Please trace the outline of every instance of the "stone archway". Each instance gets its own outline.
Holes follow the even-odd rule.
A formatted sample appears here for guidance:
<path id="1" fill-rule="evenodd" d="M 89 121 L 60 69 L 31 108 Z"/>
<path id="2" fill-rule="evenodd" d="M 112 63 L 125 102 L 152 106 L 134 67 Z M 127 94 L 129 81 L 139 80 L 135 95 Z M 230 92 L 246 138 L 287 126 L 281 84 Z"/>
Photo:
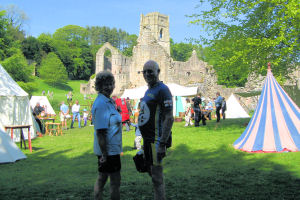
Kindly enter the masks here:
<path id="1" fill-rule="evenodd" d="M 95 69 L 96 74 L 101 71 L 105 70 L 109 70 L 112 71 L 114 63 L 113 63 L 116 56 L 117 58 L 119 54 L 120 55 L 119 51 L 109 43 L 107 42 L 99 49 L 96 55 L 96 71 Z M 110 51 L 111 55 L 109 58 L 109 56 L 105 56 L 105 52 L 108 52 L 106 51 Z"/>

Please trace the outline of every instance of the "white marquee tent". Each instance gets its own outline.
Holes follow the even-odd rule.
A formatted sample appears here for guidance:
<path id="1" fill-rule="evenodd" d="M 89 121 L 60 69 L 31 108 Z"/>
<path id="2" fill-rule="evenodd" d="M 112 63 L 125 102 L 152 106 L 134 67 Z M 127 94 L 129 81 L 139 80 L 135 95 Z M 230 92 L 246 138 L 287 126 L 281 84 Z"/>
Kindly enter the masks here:
<path id="1" fill-rule="evenodd" d="M 173 83 L 168 83 L 170 84 L 166 84 L 169 88 L 172 94 L 172 96 L 192 96 L 197 94 L 197 87 L 187 87 L 183 86 Z M 121 97 L 121 98 L 125 98 L 129 97 L 131 99 L 139 99 L 143 97 L 148 87 L 146 86 L 142 86 L 140 87 L 139 87 L 131 89 L 126 89 Z"/>
<path id="2" fill-rule="evenodd" d="M 35 107 L 37 102 L 41 103 L 40 104 L 40 106 L 44 107 L 46 113 L 49 114 L 55 115 L 55 112 L 51 105 L 46 96 L 32 96 L 30 100 L 30 105 L 33 110 L 34 108 Z"/>
<path id="3" fill-rule="evenodd" d="M 189 96 L 195 96 L 197 93 L 197 87 L 187 87 L 183 86 L 173 83 L 168 83 L 170 84 L 166 84 L 169 88 L 173 97 L 173 102 L 175 102 L 173 108 L 173 114 L 177 116 L 179 115 L 179 112 L 184 112 L 184 109 L 186 102 L 184 97 Z M 140 87 L 139 87 L 131 89 L 126 89 L 121 97 L 121 98 L 125 98 L 129 97 L 131 99 L 138 99 L 138 100 L 143 97 L 145 93 L 148 88 L 147 86 L 142 86 Z"/>
<path id="4" fill-rule="evenodd" d="M 32 114 L 29 102 L 28 94 L 14 81 L 1 65 L 0 66 L 0 123 L 0 130 L 5 131 L 4 126 L 7 125 L 33 125 L 30 129 L 30 134 L 32 138 L 36 137 L 36 128 L 34 123 L 34 119 Z M 14 130 L 14 141 L 20 141 L 20 130 Z M 28 132 L 26 128 L 23 131 L 25 139 L 28 139 Z"/>
<path id="5" fill-rule="evenodd" d="M 0 163 L 5 163 L 14 162 L 18 160 L 27 158 L 17 146 L 11 139 L 9 135 L 6 133 L 0 130 Z"/>
<path id="6" fill-rule="evenodd" d="M 234 94 L 231 94 L 231 95 L 226 102 L 227 109 L 225 113 L 226 114 L 226 118 L 250 118 L 250 117 L 246 111 L 243 108 L 238 101 Z"/>

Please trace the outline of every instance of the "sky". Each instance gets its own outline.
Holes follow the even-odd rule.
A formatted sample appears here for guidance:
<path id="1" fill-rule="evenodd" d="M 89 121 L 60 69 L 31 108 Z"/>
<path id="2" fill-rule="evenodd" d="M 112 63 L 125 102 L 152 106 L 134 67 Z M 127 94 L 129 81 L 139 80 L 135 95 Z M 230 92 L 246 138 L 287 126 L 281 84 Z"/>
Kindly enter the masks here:
<path id="1" fill-rule="evenodd" d="M 200 26 L 190 25 L 191 18 L 185 17 L 185 15 L 190 15 L 195 13 L 199 13 L 199 9 L 194 8 L 199 4 L 199 0 L 0 0 L 0 6 L 4 8 L 9 5 L 15 5 L 27 15 L 28 19 L 24 27 L 26 35 L 37 37 L 42 33 L 48 33 L 52 34 L 59 28 L 61 28 L 67 25 L 78 25 L 83 27 L 90 26 L 106 26 L 113 28 L 121 29 L 131 34 L 139 34 L 140 15 L 152 12 L 158 12 L 169 16 L 170 29 L 170 36 L 176 43 L 183 42 L 187 42 L 186 38 L 199 38 L 199 35 L 205 35 Z"/>

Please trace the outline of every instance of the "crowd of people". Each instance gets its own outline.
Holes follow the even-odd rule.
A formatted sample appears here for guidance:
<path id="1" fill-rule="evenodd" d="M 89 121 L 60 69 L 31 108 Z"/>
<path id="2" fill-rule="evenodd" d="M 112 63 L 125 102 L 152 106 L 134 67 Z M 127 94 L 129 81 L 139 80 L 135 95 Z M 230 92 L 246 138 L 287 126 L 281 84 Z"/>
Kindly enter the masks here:
<path id="1" fill-rule="evenodd" d="M 191 126 L 195 125 L 195 127 L 199 127 L 200 123 L 201 120 L 204 127 L 206 124 L 206 120 L 211 120 L 212 118 L 212 113 L 215 109 L 216 118 L 216 122 L 219 123 L 221 115 L 222 113 L 222 117 L 225 121 L 226 104 L 225 98 L 221 96 L 219 92 L 216 93 L 216 98 L 213 98 L 214 102 L 209 99 L 202 98 L 200 93 L 198 94 L 193 98 L 192 99 L 186 98 L 185 115 L 185 126 L 187 126 L 191 125 Z M 194 121 L 196 123 L 193 123 L 193 119 Z"/>

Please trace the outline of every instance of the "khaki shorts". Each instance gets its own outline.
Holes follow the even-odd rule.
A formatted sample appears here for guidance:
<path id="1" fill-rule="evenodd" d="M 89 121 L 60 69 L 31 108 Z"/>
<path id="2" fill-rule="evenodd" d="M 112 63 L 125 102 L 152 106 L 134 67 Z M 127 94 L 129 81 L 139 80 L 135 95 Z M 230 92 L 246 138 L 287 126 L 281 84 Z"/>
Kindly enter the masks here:
<path id="1" fill-rule="evenodd" d="M 63 122 L 67 119 L 69 119 L 71 117 L 68 113 L 68 115 L 65 115 L 61 114 L 60 117 L 60 121 Z"/>

